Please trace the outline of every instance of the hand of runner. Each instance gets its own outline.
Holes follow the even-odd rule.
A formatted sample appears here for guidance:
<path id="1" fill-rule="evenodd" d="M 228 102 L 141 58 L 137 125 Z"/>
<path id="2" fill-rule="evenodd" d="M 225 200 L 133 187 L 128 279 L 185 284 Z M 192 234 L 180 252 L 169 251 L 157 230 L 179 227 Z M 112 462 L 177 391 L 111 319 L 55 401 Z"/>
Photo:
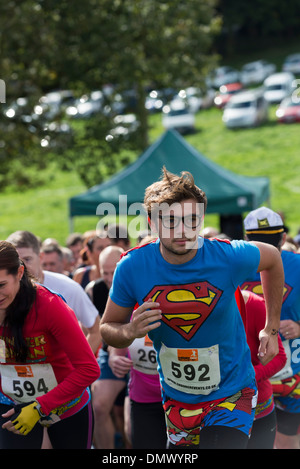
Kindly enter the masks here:
<path id="1" fill-rule="evenodd" d="M 279 330 L 282 335 L 285 339 L 294 339 L 299 337 L 300 335 L 300 324 L 292 320 L 286 319 L 288 320 L 281 320 L 280 323 L 280 328 Z"/>
<path id="2" fill-rule="evenodd" d="M 40 416 L 36 408 L 38 402 L 33 402 L 28 404 L 16 406 L 15 405 L 15 409 L 10 409 L 7 413 L 2 415 L 5 418 L 11 417 L 13 418 L 1 426 L 5 428 L 9 431 L 19 434 L 27 435 L 33 428 L 41 417 Z M 14 411 L 17 410 L 17 412 Z"/>
<path id="3" fill-rule="evenodd" d="M 153 302 L 149 300 L 140 306 L 133 312 L 132 316 L 131 325 L 134 337 L 137 338 L 143 337 L 150 331 L 159 327 L 161 323 L 160 322 L 162 316 L 159 303 Z"/>
<path id="4" fill-rule="evenodd" d="M 270 361 L 277 355 L 279 350 L 278 345 L 278 331 L 271 330 L 270 332 L 264 329 L 259 332 L 260 345 L 258 351 L 258 356 L 262 364 L 265 365 Z"/>
<path id="5" fill-rule="evenodd" d="M 132 360 L 127 357 L 123 356 L 114 355 L 110 355 L 109 358 L 109 365 L 113 372 L 115 376 L 119 378 L 123 378 L 130 370 L 133 364 Z"/>

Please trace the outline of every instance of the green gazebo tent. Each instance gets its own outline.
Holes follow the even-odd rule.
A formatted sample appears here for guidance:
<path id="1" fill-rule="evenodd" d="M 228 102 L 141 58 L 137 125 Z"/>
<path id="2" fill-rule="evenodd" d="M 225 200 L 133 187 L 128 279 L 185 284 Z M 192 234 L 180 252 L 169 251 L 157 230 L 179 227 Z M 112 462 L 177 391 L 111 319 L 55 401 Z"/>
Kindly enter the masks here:
<path id="1" fill-rule="evenodd" d="M 245 212 L 251 211 L 259 206 L 269 198 L 269 179 L 265 177 L 251 177 L 238 175 L 210 161 L 185 141 L 183 137 L 175 131 L 170 130 L 165 133 L 154 143 L 133 163 L 106 182 L 92 187 L 85 192 L 71 198 L 69 202 L 69 213 L 71 222 L 70 226 L 72 231 L 72 219 L 76 216 L 96 215 L 99 204 L 111 203 L 114 207 L 117 215 L 120 213 L 120 195 L 126 195 L 127 208 L 134 203 L 143 203 L 145 188 L 160 178 L 163 166 L 172 173 L 179 174 L 183 171 L 188 171 L 192 173 L 196 184 L 206 193 L 208 201 L 207 213 L 216 213 L 222 216 L 238 216 Z"/>

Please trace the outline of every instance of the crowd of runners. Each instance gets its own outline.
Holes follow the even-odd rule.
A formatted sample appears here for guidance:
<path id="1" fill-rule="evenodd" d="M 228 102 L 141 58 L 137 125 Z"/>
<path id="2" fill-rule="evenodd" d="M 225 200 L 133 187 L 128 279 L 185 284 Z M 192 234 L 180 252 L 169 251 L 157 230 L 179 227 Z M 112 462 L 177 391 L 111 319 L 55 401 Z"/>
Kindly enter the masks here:
<path id="1" fill-rule="evenodd" d="M 188 171 L 176 176 L 164 168 L 160 179 L 146 189 L 144 203 L 149 223 L 149 232 L 141 232 L 135 243 L 129 237 L 125 226 L 113 225 L 81 234 L 73 233 L 62 247 L 55 238 L 42 239 L 30 231 L 16 231 L 0 244 L 0 449 L 6 449 L 182 449 L 300 449 L 300 259 L 297 240 L 290 237 L 282 215 L 266 207 L 260 207 L 247 214 L 244 220 L 244 239 L 230 239 L 226 234 L 204 228 L 205 211 L 209 202 Z"/>

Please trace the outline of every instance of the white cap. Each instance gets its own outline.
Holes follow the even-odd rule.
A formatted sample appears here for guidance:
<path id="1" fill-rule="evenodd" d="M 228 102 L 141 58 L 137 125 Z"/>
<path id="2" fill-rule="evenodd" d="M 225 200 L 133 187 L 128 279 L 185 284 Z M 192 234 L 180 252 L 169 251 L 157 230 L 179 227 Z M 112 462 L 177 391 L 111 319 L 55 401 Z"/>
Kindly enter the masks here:
<path id="1" fill-rule="evenodd" d="M 283 221 L 279 214 L 266 207 L 261 207 L 249 213 L 244 220 L 244 224 L 246 235 L 249 231 L 250 233 L 271 234 L 280 233 L 284 231 L 284 226 Z"/>

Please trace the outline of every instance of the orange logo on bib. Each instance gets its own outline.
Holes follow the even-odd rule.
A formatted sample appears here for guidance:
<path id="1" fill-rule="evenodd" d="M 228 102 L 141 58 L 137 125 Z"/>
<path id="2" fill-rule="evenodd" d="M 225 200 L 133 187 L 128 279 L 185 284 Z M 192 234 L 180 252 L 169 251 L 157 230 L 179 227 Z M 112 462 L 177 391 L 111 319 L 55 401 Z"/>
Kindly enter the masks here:
<path id="1" fill-rule="evenodd" d="M 198 359 L 198 350 L 196 349 L 178 349 L 177 352 L 177 357 L 179 361 L 197 361 Z"/>
<path id="2" fill-rule="evenodd" d="M 33 377 L 34 375 L 32 371 L 32 370 L 31 366 L 27 365 L 15 365 L 14 367 L 16 371 L 18 376 L 21 377 L 25 377 L 23 378 L 29 377 Z"/>

